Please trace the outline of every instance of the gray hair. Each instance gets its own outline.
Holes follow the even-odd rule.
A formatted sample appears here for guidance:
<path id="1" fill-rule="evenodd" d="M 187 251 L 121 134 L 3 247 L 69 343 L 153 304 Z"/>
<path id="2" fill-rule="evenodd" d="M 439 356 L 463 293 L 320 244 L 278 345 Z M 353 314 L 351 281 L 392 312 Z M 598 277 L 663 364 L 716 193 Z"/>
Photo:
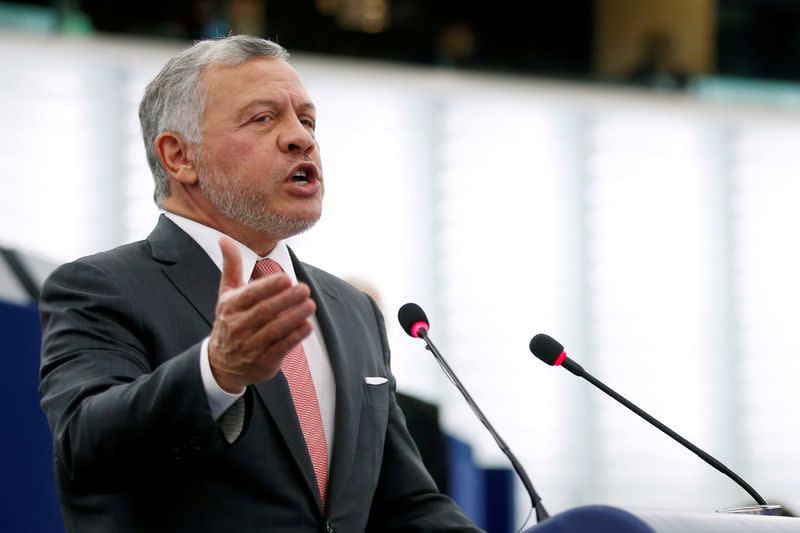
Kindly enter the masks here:
<path id="1" fill-rule="evenodd" d="M 202 79 L 202 72 L 209 65 L 237 66 L 252 58 L 267 57 L 286 60 L 289 54 L 283 47 L 271 41 L 253 36 L 237 35 L 218 39 L 200 41 L 169 60 L 159 73 L 147 86 L 139 108 L 139 115 L 147 158 L 155 182 L 154 199 L 159 207 L 170 194 L 170 183 L 169 178 L 159 159 L 155 149 L 155 139 L 161 132 L 168 131 L 179 133 L 188 142 L 196 144 L 202 142 L 202 121 L 207 98 L 207 88 Z"/>

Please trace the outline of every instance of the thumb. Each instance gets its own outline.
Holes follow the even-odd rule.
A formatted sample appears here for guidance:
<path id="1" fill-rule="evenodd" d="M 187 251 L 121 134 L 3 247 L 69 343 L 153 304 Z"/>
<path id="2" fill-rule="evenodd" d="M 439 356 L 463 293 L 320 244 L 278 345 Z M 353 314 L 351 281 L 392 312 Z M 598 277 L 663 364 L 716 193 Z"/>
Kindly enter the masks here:
<path id="1" fill-rule="evenodd" d="M 242 262 L 240 252 L 235 242 L 228 237 L 223 236 L 218 240 L 223 258 L 223 263 L 220 286 L 220 294 L 228 290 L 234 289 L 243 285 L 242 280 Z"/>

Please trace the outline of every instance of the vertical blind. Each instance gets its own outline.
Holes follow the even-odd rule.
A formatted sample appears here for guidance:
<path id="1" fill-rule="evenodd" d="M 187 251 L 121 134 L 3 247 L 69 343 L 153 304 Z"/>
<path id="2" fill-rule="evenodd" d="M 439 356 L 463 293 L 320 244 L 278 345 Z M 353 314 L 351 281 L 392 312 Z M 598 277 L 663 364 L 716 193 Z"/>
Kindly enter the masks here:
<path id="1" fill-rule="evenodd" d="M 713 204 L 709 183 L 710 167 L 706 138 L 708 126 L 687 114 L 654 110 L 647 114 L 615 110 L 599 113 L 590 126 L 586 175 L 589 325 L 587 358 L 598 377 L 693 442 L 712 444 L 713 416 L 708 349 L 713 333 L 712 318 L 713 237 L 710 212 Z M 598 392 L 593 392 L 597 421 L 597 444 L 603 448 L 603 475 L 597 491 L 616 504 L 645 505 L 656 502 L 667 507 L 680 507 L 703 499 L 710 470 L 695 457 L 622 406 Z"/>
<path id="2" fill-rule="evenodd" d="M 764 497 L 786 505 L 796 512 L 800 507 L 800 484 L 795 471 L 800 447 L 800 429 L 791 410 L 798 404 L 797 377 L 800 373 L 800 339 L 797 334 L 797 319 L 800 302 L 800 255 L 795 236 L 800 225 L 800 211 L 796 208 L 800 194 L 800 153 L 797 148 L 800 141 L 800 128 L 794 125 L 761 125 L 739 130 L 733 141 L 734 157 L 731 164 L 733 209 L 736 228 L 733 250 L 734 263 L 735 330 L 737 362 L 736 386 L 740 396 L 737 407 L 747 471 L 754 485 Z"/>
<path id="3" fill-rule="evenodd" d="M 520 96 L 504 98 L 477 91 L 460 95 L 443 106 L 436 196 L 439 216 L 434 230 L 437 236 L 441 321 L 445 323 L 443 339 L 446 354 L 453 358 L 452 366 L 532 477 L 534 483 L 552 499 L 567 488 L 560 480 L 564 465 L 568 465 L 561 451 L 568 440 L 565 422 L 558 411 L 558 381 L 541 372 L 526 346 L 537 328 L 557 334 L 564 324 L 560 293 L 565 281 L 559 258 L 564 255 L 563 227 L 569 214 L 562 212 L 561 182 L 571 178 L 560 127 L 563 120 L 557 110 Z M 505 458 L 499 455 L 495 444 L 453 389 L 448 387 L 446 419 L 450 431 L 474 443 L 478 460 L 485 464 L 506 465 Z M 546 489 L 538 483 L 553 480 Z"/>

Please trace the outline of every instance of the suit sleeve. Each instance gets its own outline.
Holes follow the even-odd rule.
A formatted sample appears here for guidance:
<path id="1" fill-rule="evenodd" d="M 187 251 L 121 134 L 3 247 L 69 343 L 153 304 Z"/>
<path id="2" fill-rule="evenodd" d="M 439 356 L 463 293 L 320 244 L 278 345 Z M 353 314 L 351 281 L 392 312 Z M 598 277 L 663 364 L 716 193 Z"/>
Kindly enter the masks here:
<path id="1" fill-rule="evenodd" d="M 148 353 L 147 336 L 132 298 L 100 267 L 84 260 L 59 267 L 45 283 L 41 298 L 42 344 L 40 378 L 41 403 L 52 431 L 56 463 L 72 481 L 104 486 L 125 481 L 128 476 L 145 476 L 160 466 L 222 444 L 221 437 L 211 416 L 200 375 L 199 358 L 200 342 L 155 368 Z"/>
<path id="2" fill-rule="evenodd" d="M 378 485 L 375 493 L 367 527 L 368 531 L 432 532 L 436 531 L 461 532 L 472 532 L 479 531 L 450 498 L 440 492 L 425 467 L 415 444 L 407 429 L 404 416 L 396 401 L 395 395 L 396 381 L 390 372 L 390 400 L 389 417 L 384 446 L 384 453 Z M 375 303 L 370 299 L 378 324 L 384 351 L 385 366 L 389 369 L 389 351 L 383 318 Z"/>

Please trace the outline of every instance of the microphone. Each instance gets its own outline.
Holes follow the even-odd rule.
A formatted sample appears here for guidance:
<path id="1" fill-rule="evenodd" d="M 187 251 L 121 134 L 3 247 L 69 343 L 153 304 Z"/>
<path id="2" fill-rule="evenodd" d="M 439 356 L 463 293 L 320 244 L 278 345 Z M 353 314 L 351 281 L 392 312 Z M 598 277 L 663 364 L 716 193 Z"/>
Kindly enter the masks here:
<path id="1" fill-rule="evenodd" d="M 767 505 L 765 500 L 747 483 L 740 477 L 712 456 L 699 448 L 613 390 L 584 370 L 582 366 L 568 357 L 562 345 L 550 336 L 541 333 L 534 336 L 530 342 L 529 348 L 536 357 L 550 366 L 562 366 L 577 377 L 582 377 L 601 390 L 625 406 L 694 453 L 707 463 L 734 481 L 750 495 L 760 505 Z"/>
<path id="2" fill-rule="evenodd" d="M 490 433 L 502 452 L 506 455 L 523 484 L 531 499 L 532 504 L 536 512 L 537 523 L 547 519 L 549 515 L 541 502 L 541 498 L 536 492 L 525 471 L 511 451 L 508 446 L 498 434 L 462 384 L 431 340 L 428 335 L 429 323 L 426 315 L 419 305 L 412 303 L 406 303 L 398 310 L 398 319 L 404 331 L 414 338 L 422 338 L 426 344 L 426 349 L 432 352 L 435 358 L 449 379 L 459 390 L 474 413 Z"/>

